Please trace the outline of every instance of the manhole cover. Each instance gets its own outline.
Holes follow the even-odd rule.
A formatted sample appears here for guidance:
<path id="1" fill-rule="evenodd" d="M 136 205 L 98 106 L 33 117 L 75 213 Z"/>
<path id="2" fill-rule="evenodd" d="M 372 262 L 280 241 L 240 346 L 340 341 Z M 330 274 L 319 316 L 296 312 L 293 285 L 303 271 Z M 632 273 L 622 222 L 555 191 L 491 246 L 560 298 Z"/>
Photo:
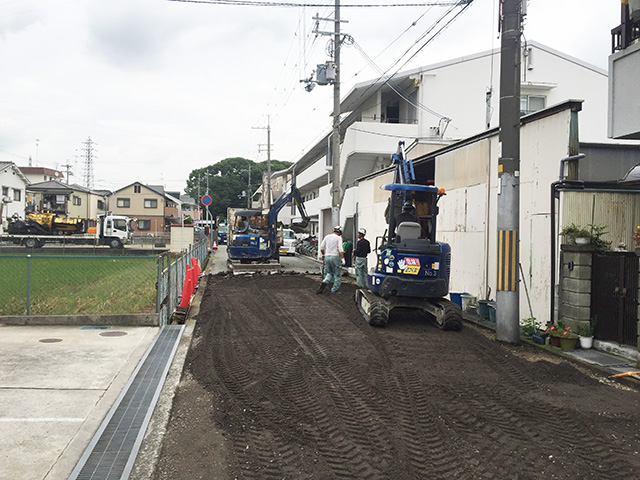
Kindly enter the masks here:
<path id="1" fill-rule="evenodd" d="M 55 343 L 62 342 L 62 339 L 56 338 L 47 338 L 39 340 L 39 342 L 44 343 Z"/>
<path id="2" fill-rule="evenodd" d="M 124 336 L 128 334 L 126 332 L 118 331 L 107 331 L 109 332 L 105 332 L 98 334 L 101 336 L 109 337 L 113 337 Z"/>

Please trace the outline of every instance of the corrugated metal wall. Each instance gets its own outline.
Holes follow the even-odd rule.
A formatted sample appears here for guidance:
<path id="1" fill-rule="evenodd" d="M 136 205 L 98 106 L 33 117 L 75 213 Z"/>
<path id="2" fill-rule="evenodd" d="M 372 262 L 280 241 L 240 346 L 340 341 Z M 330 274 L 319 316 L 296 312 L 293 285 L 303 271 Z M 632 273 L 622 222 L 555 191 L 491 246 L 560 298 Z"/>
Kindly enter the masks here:
<path id="1" fill-rule="evenodd" d="M 620 243 L 626 244 L 629 250 L 633 250 L 634 245 L 632 239 L 634 228 L 640 224 L 640 194 L 632 193 L 574 191 L 563 192 L 562 199 L 562 207 L 561 228 L 572 223 L 586 227 L 590 224 L 606 226 L 606 233 L 601 238 L 612 242 L 611 246 L 613 250 Z"/>

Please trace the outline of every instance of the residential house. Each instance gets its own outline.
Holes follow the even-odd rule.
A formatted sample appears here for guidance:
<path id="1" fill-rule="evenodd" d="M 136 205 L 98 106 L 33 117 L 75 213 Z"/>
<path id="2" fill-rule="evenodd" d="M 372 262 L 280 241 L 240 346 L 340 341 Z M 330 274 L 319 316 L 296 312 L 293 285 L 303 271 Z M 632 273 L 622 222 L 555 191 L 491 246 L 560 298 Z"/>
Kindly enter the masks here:
<path id="1" fill-rule="evenodd" d="M 59 215 L 71 218 L 79 218 L 87 220 L 87 226 L 95 226 L 98 215 L 106 213 L 106 195 L 102 192 L 93 191 L 82 186 L 73 184 L 69 185 L 55 179 L 31 184 L 27 188 L 27 212 L 46 211 L 53 212 Z"/>
<path id="2" fill-rule="evenodd" d="M 23 174 L 28 178 L 30 183 L 37 183 L 44 182 L 52 180 L 62 181 L 64 178 L 64 174 L 57 170 L 45 167 L 36 167 L 29 166 L 25 167 L 19 167 Z"/>
<path id="3" fill-rule="evenodd" d="M 29 184 L 29 180 L 13 162 L 3 161 L 0 164 L 0 232 L 4 231 L 8 219 L 15 214 L 24 219 L 25 210 L 26 188 Z"/>
<path id="4" fill-rule="evenodd" d="M 89 226 L 94 226 L 95 222 L 99 215 L 106 213 L 107 198 L 108 192 L 91 190 L 83 186 L 76 184 L 69 185 L 73 190 L 69 200 L 68 211 L 68 217 L 89 219 Z"/>
<path id="5" fill-rule="evenodd" d="M 201 210 L 197 202 L 193 198 L 189 196 L 178 192 L 173 192 L 172 196 L 179 198 L 181 206 L 182 214 L 191 218 L 194 222 L 201 219 Z"/>
<path id="6" fill-rule="evenodd" d="M 109 208 L 115 214 L 126 215 L 136 219 L 135 233 L 139 235 L 151 235 L 155 236 L 169 234 L 171 224 L 180 223 L 180 209 L 182 204 L 177 192 L 170 193 L 165 191 L 164 187 L 158 186 L 145 185 L 139 182 L 135 182 L 112 193 L 109 199 Z"/>

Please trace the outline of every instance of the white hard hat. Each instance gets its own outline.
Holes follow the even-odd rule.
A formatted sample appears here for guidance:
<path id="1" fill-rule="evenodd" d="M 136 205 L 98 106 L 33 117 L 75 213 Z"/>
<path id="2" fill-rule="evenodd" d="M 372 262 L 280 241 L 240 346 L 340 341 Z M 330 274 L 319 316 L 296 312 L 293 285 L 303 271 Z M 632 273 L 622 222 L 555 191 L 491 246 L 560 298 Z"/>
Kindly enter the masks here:
<path id="1" fill-rule="evenodd" d="M 341 234 L 342 230 L 340 226 L 335 226 L 333 229 L 334 232 L 340 232 Z"/>
<path id="2" fill-rule="evenodd" d="M 358 231 L 359 234 L 366 235 L 366 230 L 364 228 L 360 228 Z"/>

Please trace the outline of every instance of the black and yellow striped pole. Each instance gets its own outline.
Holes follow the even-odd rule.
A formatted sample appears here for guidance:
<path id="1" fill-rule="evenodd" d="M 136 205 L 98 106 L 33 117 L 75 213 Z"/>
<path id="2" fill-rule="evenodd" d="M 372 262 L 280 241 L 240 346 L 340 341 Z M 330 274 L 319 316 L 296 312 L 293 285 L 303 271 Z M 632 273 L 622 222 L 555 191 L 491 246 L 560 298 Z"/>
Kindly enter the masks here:
<path id="1" fill-rule="evenodd" d="M 501 0 L 501 65 L 500 88 L 500 122 L 498 172 L 497 265 L 496 319 L 496 340 L 512 343 L 519 342 L 519 302 L 518 273 L 519 253 L 518 248 L 520 185 L 520 84 L 521 34 L 523 14 L 526 0 Z"/>

